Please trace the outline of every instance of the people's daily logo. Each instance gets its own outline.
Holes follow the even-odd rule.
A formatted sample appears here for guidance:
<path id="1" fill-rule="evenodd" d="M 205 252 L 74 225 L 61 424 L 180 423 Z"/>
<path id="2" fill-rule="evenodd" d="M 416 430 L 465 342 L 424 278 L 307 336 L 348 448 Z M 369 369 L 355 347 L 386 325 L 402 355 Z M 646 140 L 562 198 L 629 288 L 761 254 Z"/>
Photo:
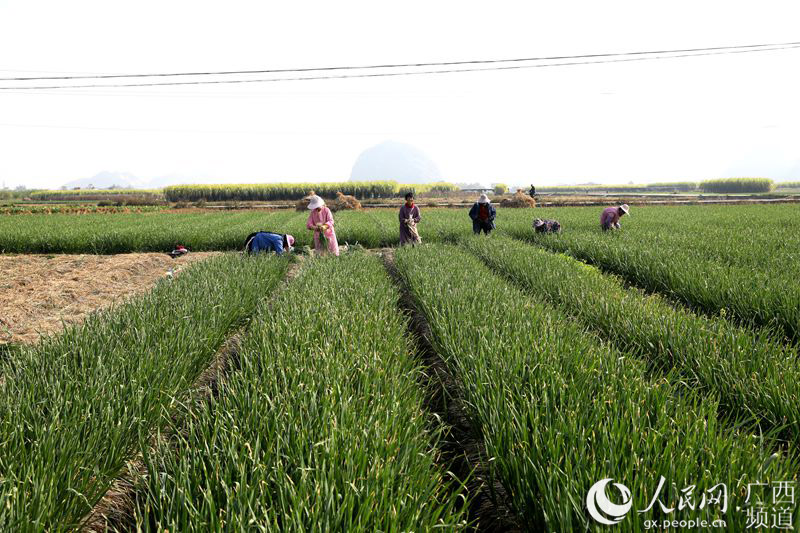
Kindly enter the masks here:
<path id="1" fill-rule="evenodd" d="M 691 483 L 683 487 L 668 483 L 664 476 L 660 476 L 655 491 L 647 491 L 647 500 L 649 504 L 644 508 L 632 510 L 633 499 L 631 490 L 621 483 L 615 483 L 612 478 L 605 478 L 595 483 L 589 488 L 586 498 L 586 508 L 593 520 L 600 524 L 612 526 L 619 523 L 633 511 L 632 516 L 641 516 L 645 529 L 724 529 L 728 527 L 729 489 L 727 483 L 717 483 L 707 488 Z M 742 524 L 745 529 L 763 530 L 767 529 L 794 530 L 795 494 L 796 480 L 774 480 L 769 482 L 750 482 L 734 492 L 734 497 L 741 498 L 732 507 L 732 511 L 742 515 L 734 518 L 734 523 Z"/>
<path id="2" fill-rule="evenodd" d="M 588 491 L 586 502 L 589 514 L 599 523 L 606 525 L 613 525 L 621 521 L 630 510 L 632 505 L 631 492 L 626 486 L 620 483 L 613 483 L 613 486 L 619 491 L 622 500 L 622 504 L 615 504 L 608 497 L 606 493 L 606 486 L 614 480 L 611 478 L 605 478 L 594 484 Z"/>

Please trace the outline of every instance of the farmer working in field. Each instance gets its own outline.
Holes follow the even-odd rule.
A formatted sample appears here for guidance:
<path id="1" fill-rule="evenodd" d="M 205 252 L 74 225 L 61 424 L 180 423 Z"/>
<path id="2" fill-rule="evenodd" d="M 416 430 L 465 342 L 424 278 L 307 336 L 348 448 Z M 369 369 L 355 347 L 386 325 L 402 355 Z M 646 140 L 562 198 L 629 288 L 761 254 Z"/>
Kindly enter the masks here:
<path id="1" fill-rule="evenodd" d="M 619 221 L 621 217 L 629 213 L 629 207 L 627 204 L 623 204 L 617 207 L 609 207 L 603 210 L 600 220 L 601 228 L 605 231 L 613 229 L 620 229 L 620 225 Z"/>
<path id="2" fill-rule="evenodd" d="M 337 256 L 339 255 L 339 250 L 337 238 L 334 229 L 334 220 L 331 212 L 321 197 L 313 195 L 309 203 L 308 208 L 311 212 L 307 221 L 307 228 L 313 232 L 315 251 L 320 254 L 326 253 L 325 247 L 327 243 L 327 251 Z"/>
<path id="3" fill-rule="evenodd" d="M 421 244 L 421 238 L 416 227 L 421 219 L 419 207 L 415 205 L 413 193 L 408 192 L 405 196 L 405 203 L 401 206 L 399 211 L 400 233 L 400 244 Z"/>
<path id="4" fill-rule="evenodd" d="M 561 225 L 557 220 L 551 219 L 542 219 L 538 218 L 533 221 L 533 228 L 536 233 L 560 233 L 561 229 Z"/>
<path id="5" fill-rule="evenodd" d="M 282 255 L 284 251 L 291 252 L 295 241 L 294 236 L 287 234 L 281 234 L 261 231 L 249 235 L 246 241 L 246 251 L 250 253 L 269 252 L 274 252 L 278 255 Z"/>
<path id="6" fill-rule="evenodd" d="M 469 213 L 469 215 L 473 222 L 473 232 L 478 235 L 482 230 L 487 236 L 495 227 L 494 220 L 496 216 L 496 211 L 486 194 L 481 194 L 479 198 L 473 205 Z"/>

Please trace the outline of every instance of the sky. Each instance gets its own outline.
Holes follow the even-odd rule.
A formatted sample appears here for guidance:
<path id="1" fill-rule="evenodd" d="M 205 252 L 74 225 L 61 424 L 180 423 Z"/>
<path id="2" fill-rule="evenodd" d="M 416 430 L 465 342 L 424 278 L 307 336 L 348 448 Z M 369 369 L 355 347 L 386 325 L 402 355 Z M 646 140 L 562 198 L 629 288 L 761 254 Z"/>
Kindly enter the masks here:
<path id="1" fill-rule="evenodd" d="M 387 139 L 414 145 L 429 155 L 448 181 L 520 184 L 617 183 L 755 176 L 800 180 L 800 48 L 768 52 L 574 66 L 418 76 L 179 87 L 0 91 L 0 182 L 10 187 L 55 188 L 69 181 L 107 171 L 129 172 L 145 180 L 171 175 L 183 181 L 252 182 L 346 180 L 360 152 Z M 0 78 L 64 73 L 101 74 L 244 70 L 572 55 L 800 41 L 800 4 L 794 1 L 542 2 L 403 1 L 275 2 L 255 1 L 0 1 Z"/>

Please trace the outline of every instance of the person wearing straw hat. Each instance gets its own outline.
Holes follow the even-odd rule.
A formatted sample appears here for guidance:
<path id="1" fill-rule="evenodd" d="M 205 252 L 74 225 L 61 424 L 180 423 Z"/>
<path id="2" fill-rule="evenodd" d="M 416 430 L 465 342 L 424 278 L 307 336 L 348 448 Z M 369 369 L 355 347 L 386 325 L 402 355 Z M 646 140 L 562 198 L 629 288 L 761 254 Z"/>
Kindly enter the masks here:
<path id="1" fill-rule="evenodd" d="M 487 236 L 495 227 L 494 220 L 496 216 L 496 211 L 486 194 L 481 194 L 479 198 L 474 204 L 470 210 L 469 215 L 473 222 L 473 232 L 478 235 L 482 230 Z"/>
<path id="2" fill-rule="evenodd" d="M 603 231 L 616 229 L 620 229 L 620 223 L 619 221 L 621 217 L 629 213 L 629 207 L 627 204 L 623 204 L 617 207 L 609 207 L 603 210 L 600 219 L 601 227 Z"/>
<path id="3" fill-rule="evenodd" d="M 417 226 L 421 219 L 419 207 L 414 202 L 414 194 L 410 192 L 405 195 L 405 202 L 400 208 L 398 215 L 400 226 L 400 245 L 411 244 L 421 244 L 421 238 L 418 231 Z"/>
<path id="4" fill-rule="evenodd" d="M 535 233 L 561 233 L 561 225 L 557 220 L 553 219 L 544 219 L 536 218 L 532 225 Z"/>
<path id="5" fill-rule="evenodd" d="M 322 241 L 323 239 L 327 244 L 327 251 L 337 256 L 339 255 L 339 250 L 338 243 L 334 229 L 334 220 L 330 209 L 326 207 L 323 199 L 316 195 L 312 195 L 308 207 L 311 212 L 308 218 L 306 226 L 308 230 L 313 231 L 315 250 L 318 254 L 326 254 L 325 245 Z"/>

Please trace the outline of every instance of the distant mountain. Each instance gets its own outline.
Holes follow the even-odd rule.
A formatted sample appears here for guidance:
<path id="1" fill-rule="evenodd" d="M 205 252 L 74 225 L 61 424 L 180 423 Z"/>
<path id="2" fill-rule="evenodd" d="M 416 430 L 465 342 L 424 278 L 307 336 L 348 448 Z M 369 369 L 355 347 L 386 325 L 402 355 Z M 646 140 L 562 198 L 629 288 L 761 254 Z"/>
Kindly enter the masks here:
<path id="1" fill-rule="evenodd" d="M 129 172 L 107 171 L 103 171 L 89 178 L 83 178 L 71 181 L 64 184 L 66 188 L 71 189 L 77 187 L 85 188 L 90 185 L 96 188 L 105 189 L 114 186 L 125 188 L 147 188 L 147 184 Z"/>
<path id="2" fill-rule="evenodd" d="M 386 141 L 363 151 L 357 159 L 352 169 L 350 179 L 352 181 L 391 180 L 406 184 L 418 184 L 442 181 L 442 175 L 439 169 L 430 157 L 419 149 L 411 145 L 393 141 Z"/>
<path id="3" fill-rule="evenodd" d="M 783 172 L 775 176 L 776 180 L 785 181 L 800 181 L 800 158 L 789 167 Z"/>
<path id="4" fill-rule="evenodd" d="M 71 189 L 76 187 L 85 188 L 91 185 L 96 189 L 105 189 L 115 186 L 123 188 L 148 189 L 160 189 L 169 185 L 188 184 L 205 184 L 222 183 L 218 178 L 203 176 L 191 176 L 180 174 L 173 174 L 161 176 L 148 180 L 142 179 L 129 172 L 111 171 L 103 171 L 89 178 L 82 178 L 65 183 L 64 187 Z"/>

